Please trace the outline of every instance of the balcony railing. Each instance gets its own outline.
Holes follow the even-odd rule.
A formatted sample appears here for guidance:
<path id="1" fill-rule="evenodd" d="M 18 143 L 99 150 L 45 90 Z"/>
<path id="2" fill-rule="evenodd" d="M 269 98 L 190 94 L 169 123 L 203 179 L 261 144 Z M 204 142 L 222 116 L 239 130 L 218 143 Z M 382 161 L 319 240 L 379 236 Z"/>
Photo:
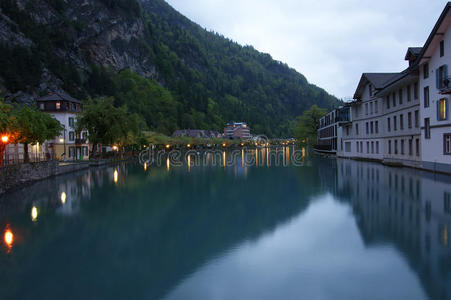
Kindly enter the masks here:
<path id="1" fill-rule="evenodd" d="M 451 94 L 451 76 L 448 76 L 443 79 L 439 80 L 439 89 L 441 94 Z"/>

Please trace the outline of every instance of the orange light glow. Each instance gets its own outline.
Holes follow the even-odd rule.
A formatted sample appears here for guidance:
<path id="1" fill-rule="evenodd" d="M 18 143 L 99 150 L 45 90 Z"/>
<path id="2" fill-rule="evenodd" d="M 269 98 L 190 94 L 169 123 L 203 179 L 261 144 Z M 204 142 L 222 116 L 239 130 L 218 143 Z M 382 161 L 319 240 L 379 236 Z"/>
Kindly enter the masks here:
<path id="1" fill-rule="evenodd" d="M 113 146 L 112 148 L 115 152 L 118 148 L 117 146 Z"/>
<path id="2" fill-rule="evenodd" d="M 66 200 L 67 196 L 65 192 L 62 192 L 60 198 L 62 204 L 64 205 L 66 202 Z"/>
<path id="3" fill-rule="evenodd" d="M 9 139 L 10 138 L 6 135 L 5 135 L 1 137 L 1 139 L 3 143 L 7 143 Z"/>
<path id="4" fill-rule="evenodd" d="M 118 181 L 118 170 L 116 169 L 115 168 L 113 176 L 114 182 L 115 183 L 119 182 Z"/>
<path id="5" fill-rule="evenodd" d="M 187 144 L 187 148 L 190 148 L 192 146 L 189 144 Z"/>
<path id="6" fill-rule="evenodd" d="M 223 143 L 222 146 L 225 147 L 227 146 L 226 143 Z"/>
<path id="7" fill-rule="evenodd" d="M 8 228 L 5 232 L 4 236 L 4 240 L 5 244 L 9 247 L 7 248 L 11 248 L 13 244 L 14 240 L 14 236 L 11 230 L 9 229 Z"/>
<path id="8" fill-rule="evenodd" d="M 168 145 L 167 143 L 166 148 L 169 149 L 170 147 L 169 143 Z"/>
<path id="9" fill-rule="evenodd" d="M 147 162 L 144 162 L 144 171 L 148 170 L 147 169 Z"/>

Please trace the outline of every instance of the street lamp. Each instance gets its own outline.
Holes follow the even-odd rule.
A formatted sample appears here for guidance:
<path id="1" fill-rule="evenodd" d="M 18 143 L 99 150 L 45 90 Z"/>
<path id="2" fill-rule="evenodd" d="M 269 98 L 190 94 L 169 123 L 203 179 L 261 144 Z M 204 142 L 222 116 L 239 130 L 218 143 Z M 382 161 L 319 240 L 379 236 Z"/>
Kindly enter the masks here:
<path id="1" fill-rule="evenodd" d="M 5 144 L 8 142 L 9 138 L 7 135 L 3 135 L 1 138 L 1 141 Z"/>

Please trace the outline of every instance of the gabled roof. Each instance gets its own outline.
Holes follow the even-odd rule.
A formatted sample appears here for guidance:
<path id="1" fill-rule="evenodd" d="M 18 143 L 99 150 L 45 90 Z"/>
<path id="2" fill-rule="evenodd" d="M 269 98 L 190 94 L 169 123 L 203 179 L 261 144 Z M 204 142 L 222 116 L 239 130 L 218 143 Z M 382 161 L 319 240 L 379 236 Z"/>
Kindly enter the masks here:
<path id="1" fill-rule="evenodd" d="M 81 103 L 79 100 L 72 97 L 62 92 L 57 92 L 59 93 L 49 93 L 49 94 L 39 98 L 37 101 L 61 101 L 63 100 L 72 102 Z"/>
<path id="2" fill-rule="evenodd" d="M 405 60 L 409 60 L 416 59 L 420 54 L 423 48 L 424 47 L 409 47 L 405 56 Z"/>
<path id="3" fill-rule="evenodd" d="M 431 44 L 440 40 L 441 40 L 446 30 L 451 23 L 451 12 L 450 14 L 451 6 L 451 2 L 448 2 L 445 7 L 428 38 L 425 44 L 422 48 L 422 50 L 415 64 L 422 64 L 425 60 L 429 59 L 431 55 L 429 52 Z"/>
<path id="4" fill-rule="evenodd" d="M 387 82 L 392 78 L 399 74 L 400 73 L 363 73 L 359 82 L 358 86 L 354 95 L 354 99 L 360 99 L 362 95 L 365 88 L 366 84 L 371 83 L 375 89 L 374 93 L 375 93 L 385 87 L 386 83 Z"/>

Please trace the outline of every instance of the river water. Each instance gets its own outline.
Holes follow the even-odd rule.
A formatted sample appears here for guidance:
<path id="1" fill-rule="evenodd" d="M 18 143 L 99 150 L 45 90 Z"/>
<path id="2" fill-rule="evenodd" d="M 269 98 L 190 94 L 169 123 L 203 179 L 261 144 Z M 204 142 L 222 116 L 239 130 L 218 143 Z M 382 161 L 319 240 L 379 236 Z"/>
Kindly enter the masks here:
<path id="1" fill-rule="evenodd" d="M 301 165 L 283 164 L 279 166 L 265 164 L 263 155 L 258 166 L 244 166 L 240 163 L 214 166 L 187 165 L 154 167 L 131 163 L 96 168 L 43 181 L 0 198 L 0 227 L 2 234 L 0 253 L 0 299 L 398 299 L 451 299 L 451 251 L 449 237 L 451 226 L 451 177 L 411 169 L 386 167 L 379 164 L 331 158 L 306 157 Z"/>

